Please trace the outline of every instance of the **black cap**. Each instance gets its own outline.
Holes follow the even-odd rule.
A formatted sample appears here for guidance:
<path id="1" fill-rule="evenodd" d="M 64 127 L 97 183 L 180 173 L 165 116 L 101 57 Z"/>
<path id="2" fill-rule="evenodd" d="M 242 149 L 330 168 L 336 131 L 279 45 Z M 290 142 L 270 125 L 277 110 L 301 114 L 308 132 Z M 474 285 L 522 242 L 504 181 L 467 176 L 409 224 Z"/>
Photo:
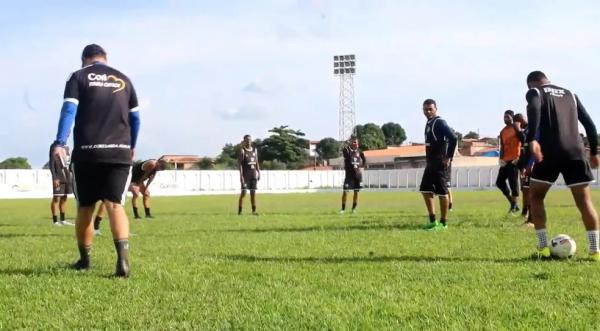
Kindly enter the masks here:
<path id="1" fill-rule="evenodd" d="M 97 56 L 106 56 L 106 52 L 105 51 L 102 47 L 96 44 L 91 44 L 84 47 L 82 54 L 82 59 L 87 58 L 91 58 Z"/>

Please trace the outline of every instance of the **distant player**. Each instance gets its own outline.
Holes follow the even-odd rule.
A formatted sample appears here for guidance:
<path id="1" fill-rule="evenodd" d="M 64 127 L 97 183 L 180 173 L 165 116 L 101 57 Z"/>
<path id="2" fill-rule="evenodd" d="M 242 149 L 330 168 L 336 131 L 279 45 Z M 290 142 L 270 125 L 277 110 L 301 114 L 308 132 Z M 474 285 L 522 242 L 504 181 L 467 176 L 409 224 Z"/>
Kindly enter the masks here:
<path id="1" fill-rule="evenodd" d="M 105 50 L 98 45 L 92 44 L 85 47 L 81 55 L 82 68 L 72 73 L 66 84 L 56 139 L 53 144 L 53 155 L 65 155 L 64 146 L 73 125 L 74 141 L 71 166 L 74 177 L 74 191 L 78 204 L 75 229 L 80 258 L 72 267 L 79 270 L 85 270 L 91 268 L 90 255 L 94 235 L 92 220 L 96 203 L 101 200 L 105 203 L 110 222 L 117 257 L 115 277 L 129 277 L 129 222 L 123 206 L 125 202 L 132 161 L 140 124 L 138 102 L 134 88 L 129 78 L 119 71 L 107 65 L 107 56 Z"/>
<path id="2" fill-rule="evenodd" d="M 132 202 L 132 207 L 135 219 L 140 219 L 137 204 L 137 200 L 141 194 L 142 195 L 145 215 L 146 218 L 153 218 L 150 209 L 150 194 L 149 187 L 158 172 L 166 169 L 167 163 L 163 160 L 148 159 L 150 160 L 133 163 L 131 182 L 129 189 L 133 195 Z"/>
<path id="3" fill-rule="evenodd" d="M 426 99 L 423 103 L 423 112 L 427 120 L 425 128 L 426 156 L 426 167 L 424 171 L 420 187 L 429 215 L 429 223 L 424 226 L 424 229 L 430 230 L 445 229 L 447 226 L 447 218 L 449 206 L 448 195 L 448 185 L 447 172 L 452 160 L 457 143 L 457 139 L 446 122 L 437 115 L 437 103 L 432 99 Z M 439 195 L 441 217 L 439 223 L 436 219 L 434 203 L 434 195 Z"/>
<path id="4" fill-rule="evenodd" d="M 351 137 L 348 145 L 344 147 L 343 152 L 345 175 L 342 198 L 342 203 L 340 213 L 341 214 L 345 213 L 347 194 L 350 190 L 353 190 L 353 196 L 352 213 L 355 213 L 358 201 L 358 195 L 362 187 L 363 173 L 366 162 L 365 154 L 359 150 L 359 142 L 358 137 Z"/>
<path id="5" fill-rule="evenodd" d="M 548 246 L 544 200 L 548 191 L 561 173 L 571 191 L 587 231 L 590 258 L 595 261 L 600 261 L 598 216 L 591 198 L 589 183 L 595 181 L 590 168 L 597 168 L 600 160 L 597 154 L 597 131 L 594 123 L 577 96 L 567 89 L 552 84 L 542 71 L 533 71 L 527 77 L 527 84 L 530 89 L 526 94 L 529 128 L 526 140 L 536 163 L 531 176 L 530 195 L 531 211 L 538 241 L 538 250 L 534 257 L 548 258 L 552 255 Z M 590 145 L 589 164 L 578 130 L 579 122 L 585 129 Z"/>
<path id="6" fill-rule="evenodd" d="M 528 149 L 528 145 L 525 141 L 525 137 L 527 136 L 528 128 L 528 124 L 522 113 L 517 113 L 514 118 L 515 123 L 519 126 L 524 143 L 521 146 L 521 150 L 519 160 L 517 164 L 517 167 L 519 171 L 520 179 L 520 183 L 522 194 L 522 209 L 521 216 L 526 219 L 523 224 L 533 228 L 533 223 L 531 220 L 531 214 L 529 211 L 530 207 L 529 200 L 529 191 L 531 170 L 534 162 Z"/>
<path id="7" fill-rule="evenodd" d="M 496 185 L 498 187 L 509 202 L 509 213 L 517 213 L 519 209 L 517 201 L 519 194 L 519 174 L 517 164 L 519 160 L 522 142 L 523 137 L 518 123 L 514 121 L 514 113 L 511 109 L 504 112 L 504 119 L 505 127 L 501 130 L 499 139 L 500 151 L 499 162 L 500 166 L 497 178 Z"/>
<path id="8" fill-rule="evenodd" d="M 65 146 L 65 155 L 56 155 L 52 153 L 53 146 L 51 146 L 50 153 L 49 168 L 51 172 L 52 180 L 53 196 L 51 202 L 51 211 L 54 226 L 72 225 L 74 224 L 65 220 L 66 203 L 69 194 L 72 194 L 72 178 L 69 166 L 69 162 L 68 158 L 69 156 L 67 148 Z M 57 203 L 59 207 L 60 219 L 59 221 L 56 211 Z"/>
<path id="9" fill-rule="evenodd" d="M 242 215 L 243 205 L 243 201 L 248 190 L 250 194 L 252 208 L 252 215 L 258 216 L 256 209 L 256 196 L 257 184 L 260 179 L 260 170 L 257 152 L 255 148 L 252 147 L 252 140 L 250 135 L 245 135 L 243 138 L 242 147 L 239 155 L 238 162 L 240 174 L 241 191 L 238 202 L 238 215 Z"/>

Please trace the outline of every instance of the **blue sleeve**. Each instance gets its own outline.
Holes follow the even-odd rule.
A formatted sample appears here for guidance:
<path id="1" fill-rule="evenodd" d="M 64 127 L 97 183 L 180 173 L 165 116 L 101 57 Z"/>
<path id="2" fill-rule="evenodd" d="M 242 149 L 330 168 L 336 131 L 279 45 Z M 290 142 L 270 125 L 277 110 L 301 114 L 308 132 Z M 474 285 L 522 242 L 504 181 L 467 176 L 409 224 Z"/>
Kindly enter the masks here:
<path id="1" fill-rule="evenodd" d="M 60 116 L 57 135 L 56 136 L 56 142 L 62 145 L 65 145 L 69 136 L 72 127 L 74 122 L 78 107 L 76 103 L 69 101 L 65 101 L 62 106 Z"/>
<path id="2" fill-rule="evenodd" d="M 131 136 L 131 149 L 134 149 L 136 146 L 137 139 L 140 127 L 140 120 L 139 111 L 130 111 L 129 114 L 129 120 Z"/>

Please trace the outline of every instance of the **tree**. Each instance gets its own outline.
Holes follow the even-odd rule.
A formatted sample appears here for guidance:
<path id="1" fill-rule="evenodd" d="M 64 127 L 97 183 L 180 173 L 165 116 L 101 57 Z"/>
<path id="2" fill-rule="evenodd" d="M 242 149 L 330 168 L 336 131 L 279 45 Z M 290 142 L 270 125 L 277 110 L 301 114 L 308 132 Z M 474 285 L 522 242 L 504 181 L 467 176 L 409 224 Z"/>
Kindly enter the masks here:
<path id="1" fill-rule="evenodd" d="M 355 128 L 356 134 L 359 140 L 361 148 L 364 150 L 382 149 L 386 147 L 385 137 L 383 132 L 381 128 L 377 125 L 373 123 L 368 123 L 364 125 L 357 125 Z"/>
<path id="2" fill-rule="evenodd" d="M 401 145 L 406 139 L 406 134 L 404 129 L 398 123 L 389 122 L 384 124 L 381 128 L 385 138 L 385 142 L 387 146 L 397 145 Z"/>
<path id="3" fill-rule="evenodd" d="M 198 161 L 197 164 L 198 168 L 202 170 L 209 170 L 214 169 L 214 166 L 213 161 L 211 158 L 205 157 Z"/>
<path id="4" fill-rule="evenodd" d="M 340 150 L 341 152 L 341 143 L 336 140 L 336 139 L 328 137 L 330 138 L 325 138 L 319 141 L 319 142 L 316 146 L 316 151 L 319 156 L 322 160 L 328 160 L 339 157 L 341 155 Z"/>
<path id="5" fill-rule="evenodd" d="M 1 162 L 0 163 L 0 169 L 30 169 L 32 168 L 30 164 L 28 162 L 27 158 L 21 157 L 14 157 L 12 158 L 8 158 Z"/>
<path id="6" fill-rule="evenodd" d="M 478 133 L 473 131 L 470 131 L 466 134 L 465 134 L 463 138 L 466 139 L 479 139 L 479 135 Z"/>
<path id="7" fill-rule="evenodd" d="M 265 139 L 257 146 L 258 148 L 259 160 L 263 161 L 277 161 L 286 164 L 288 169 L 294 169 L 299 168 L 305 165 L 308 159 L 308 150 L 309 144 L 308 140 L 304 139 L 305 134 L 298 130 L 294 130 L 285 125 L 268 130 L 273 134 L 271 136 Z"/>
<path id="8" fill-rule="evenodd" d="M 241 142 L 235 145 L 228 143 L 222 148 L 221 154 L 217 158 L 215 163 L 217 168 L 224 169 L 238 169 L 238 157 L 241 150 Z"/>

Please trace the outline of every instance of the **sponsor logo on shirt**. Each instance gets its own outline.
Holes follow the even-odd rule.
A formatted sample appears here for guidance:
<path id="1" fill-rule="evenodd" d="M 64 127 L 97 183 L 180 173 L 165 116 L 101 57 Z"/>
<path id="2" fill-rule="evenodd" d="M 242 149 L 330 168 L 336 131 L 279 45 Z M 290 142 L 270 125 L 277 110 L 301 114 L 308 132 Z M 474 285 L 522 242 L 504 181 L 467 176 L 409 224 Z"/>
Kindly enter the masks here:
<path id="1" fill-rule="evenodd" d="M 121 91 L 126 87 L 126 83 L 121 79 L 113 75 L 89 73 L 87 77 L 89 81 L 89 87 L 95 87 L 114 88 L 113 93 Z"/>
<path id="2" fill-rule="evenodd" d="M 548 87 L 544 87 L 544 92 L 549 94 L 552 96 L 561 98 L 564 96 L 565 92 L 565 90 Z"/>

